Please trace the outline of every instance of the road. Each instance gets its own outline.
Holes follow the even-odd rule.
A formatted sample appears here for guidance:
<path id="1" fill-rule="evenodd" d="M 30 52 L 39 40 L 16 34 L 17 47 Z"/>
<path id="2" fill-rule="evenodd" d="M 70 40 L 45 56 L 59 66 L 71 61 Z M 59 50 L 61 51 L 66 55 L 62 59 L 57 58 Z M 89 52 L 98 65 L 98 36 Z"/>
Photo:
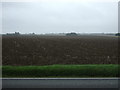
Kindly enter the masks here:
<path id="1" fill-rule="evenodd" d="M 2 80 L 3 88 L 118 88 L 118 78 L 3 78 Z"/>

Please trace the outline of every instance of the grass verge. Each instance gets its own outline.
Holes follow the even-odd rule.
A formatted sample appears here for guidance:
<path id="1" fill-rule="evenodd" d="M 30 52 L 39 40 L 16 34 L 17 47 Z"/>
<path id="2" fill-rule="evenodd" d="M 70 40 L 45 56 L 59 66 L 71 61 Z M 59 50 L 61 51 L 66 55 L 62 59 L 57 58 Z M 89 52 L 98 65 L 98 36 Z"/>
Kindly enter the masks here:
<path id="1" fill-rule="evenodd" d="M 2 76 L 5 77 L 118 77 L 120 76 L 118 72 L 120 69 L 119 70 L 118 65 L 111 64 L 106 65 L 102 64 L 98 65 L 90 64 L 92 65 L 56 65 L 40 66 L 2 66 Z"/>

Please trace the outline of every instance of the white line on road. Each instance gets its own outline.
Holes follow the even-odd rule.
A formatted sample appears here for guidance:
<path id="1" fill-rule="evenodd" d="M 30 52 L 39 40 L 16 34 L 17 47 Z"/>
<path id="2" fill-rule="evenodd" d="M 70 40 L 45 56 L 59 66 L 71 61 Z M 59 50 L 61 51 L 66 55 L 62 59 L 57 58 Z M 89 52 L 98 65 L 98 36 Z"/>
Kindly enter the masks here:
<path id="1" fill-rule="evenodd" d="M 10 80 L 92 80 L 90 79 L 95 80 L 99 80 L 97 79 L 104 80 L 116 80 L 120 79 L 120 78 L 0 78 L 0 79 L 7 80 L 7 79 Z"/>

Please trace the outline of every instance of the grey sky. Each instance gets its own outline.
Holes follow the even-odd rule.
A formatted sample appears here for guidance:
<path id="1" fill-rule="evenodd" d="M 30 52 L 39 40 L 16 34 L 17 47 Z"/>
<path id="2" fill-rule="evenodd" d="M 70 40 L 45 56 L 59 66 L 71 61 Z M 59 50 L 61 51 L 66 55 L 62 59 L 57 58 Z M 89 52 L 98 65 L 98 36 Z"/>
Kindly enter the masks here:
<path id="1" fill-rule="evenodd" d="M 61 3 L 53 2 L 41 2 L 37 3 L 33 2 L 6 2 L 2 3 L 2 25 L 3 33 L 19 31 L 21 33 L 28 33 L 32 32 L 39 33 L 53 33 L 72 32 L 78 32 L 82 33 L 87 32 L 93 33 L 91 32 L 118 32 L 118 7 L 116 2 L 72 2 L 59 2 Z"/>

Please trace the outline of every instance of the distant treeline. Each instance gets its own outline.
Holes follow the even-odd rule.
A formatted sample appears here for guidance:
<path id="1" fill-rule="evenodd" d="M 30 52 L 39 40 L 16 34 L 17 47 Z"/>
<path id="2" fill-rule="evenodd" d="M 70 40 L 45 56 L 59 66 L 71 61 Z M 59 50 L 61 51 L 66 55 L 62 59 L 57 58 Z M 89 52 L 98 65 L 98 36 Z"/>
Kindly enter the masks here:
<path id="1" fill-rule="evenodd" d="M 120 36 L 120 33 L 117 33 L 116 36 Z"/>
<path id="2" fill-rule="evenodd" d="M 7 33 L 2 35 L 60 35 L 64 36 L 62 35 L 67 36 L 73 36 L 86 35 L 112 35 L 119 36 L 120 34 L 120 33 L 78 33 L 74 32 L 66 33 L 49 33 L 41 34 L 37 34 L 33 32 L 32 33 L 22 34 L 19 32 L 15 32 L 11 33 Z"/>

